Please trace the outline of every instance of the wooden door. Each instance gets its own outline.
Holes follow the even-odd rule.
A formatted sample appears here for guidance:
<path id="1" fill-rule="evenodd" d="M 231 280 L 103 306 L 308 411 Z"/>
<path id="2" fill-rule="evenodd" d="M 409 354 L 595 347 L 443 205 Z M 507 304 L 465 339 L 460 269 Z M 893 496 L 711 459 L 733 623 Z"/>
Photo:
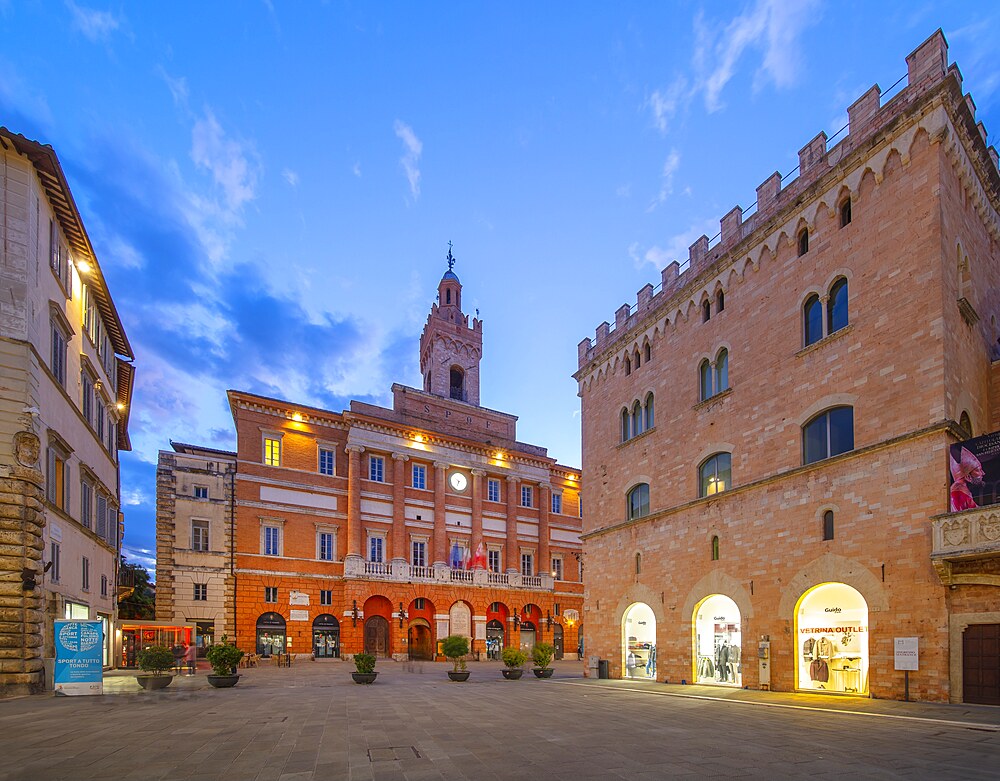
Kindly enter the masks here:
<path id="1" fill-rule="evenodd" d="M 383 616 L 374 616 L 366 619 L 364 635 L 364 652 L 384 658 L 389 656 L 389 627 L 388 622 Z"/>
<path id="2" fill-rule="evenodd" d="M 409 658 L 415 660 L 433 660 L 431 635 L 429 627 L 421 624 L 414 624 L 409 629 L 408 646 Z"/>
<path id="3" fill-rule="evenodd" d="M 1000 624 L 972 624 L 967 627 L 963 635 L 963 702 L 1000 706 Z"/>

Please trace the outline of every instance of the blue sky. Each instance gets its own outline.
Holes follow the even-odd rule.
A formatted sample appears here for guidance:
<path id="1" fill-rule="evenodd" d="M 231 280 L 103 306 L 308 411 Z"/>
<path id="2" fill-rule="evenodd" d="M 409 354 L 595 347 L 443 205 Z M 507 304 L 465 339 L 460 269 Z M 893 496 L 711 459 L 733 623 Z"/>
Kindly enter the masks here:
<path id="1" fill-rule="evenodd" d="M 340 411 L 354 398 L 389 405 L 391 382 L 419 385 L 417 342 L 452 240 L 468 312 L 478 308 L 485 323 L 481 403 L 519 416 L 519 439 L 542 445 L 566 465 L 580 464 L 579 401 L 574 380 L 577 343 L 676 258 L 702 233 L 714 237 L 722 214 L 755 201 L 754 189 L 774 171 L 792 171 L 800 148 L 821 129 L 831 135 L 846 123 L 846 107 L 876 81 L 885 89 L 905 73 L 905 55 L 941 26 L 993 140 L 1000 83 L 995 53 L 1000 34 L 1000 8 L 994 3 L 834 2 L 404 3 L 0 2 L 0 125 L 53 146 L 59 154 L 136 353 L 137 381 L 130 424 L 134 451 L 121 459 L 127 554 L 148 564 L 154 547 L 155 461 L 171 439 L 231 449 L 235 442 L 224 390 L 235 387 Z"/>

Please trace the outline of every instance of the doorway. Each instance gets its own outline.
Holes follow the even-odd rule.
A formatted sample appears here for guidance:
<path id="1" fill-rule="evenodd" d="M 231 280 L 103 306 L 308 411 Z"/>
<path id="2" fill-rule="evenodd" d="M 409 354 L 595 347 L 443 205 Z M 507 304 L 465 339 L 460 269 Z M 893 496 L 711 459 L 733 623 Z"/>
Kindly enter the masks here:
<path id="1" fill-rule="evenodd" d="M 558 624 L 553 624 L 553 645 L 555 649 L 555 659 L 560 660 L 564 658 L 564 642 L 563 627 Z"/>
<path id="2" fill-rule="evenodd" d="M 970 624 L 963 633 L 963 702 L 991 705 L 1000 705 L 1000 624 Z"/>
<path id="3" fill-rule="evenodd" d="M 408 631 L 408 659 L 413 660 L 433 660 L 433 640 L 429 623 L 424 619 L 412 619 Z"/>
<path id="4" fill-rule="evenodd" d="M 536 632 L 534 624 L 529 621 L 522 621 L 520 625 L 520 649 L 530 656 L 536 643 Z"/>
<path id="5" fill-rule="evenodd" d="M 503 625 L 499 620 L 493 619 L 486 624 L 486 639 L 487 657 L 489 660 L 500 661 L 504 644 L 504 629 Z"/>
<path id="6" fill-rule="evenodd" d="M 652 610 L 646 603 L 635 603 L 625 612 L 622 623 L 623 639 L 623 667 L 627 678 L 656 678 L 656 620 Z"/>
<path id="7" fill-rule="evenodd" d="M 330 614 L 322 614 L 313 621 L 313 651 L 316 658 L 336 658 L 340 656 L 340 638 L 339 623 L 336 617 Z"/>
<path id="8" fill-rule="evenodd" d="M 373 616 L 365 620 L 364 637 L 364 649 L 365 653 L 373 654 L 378 657 L 385 658 L 389 656 L 389 625 L 387 619 L 381 616 Z"/>

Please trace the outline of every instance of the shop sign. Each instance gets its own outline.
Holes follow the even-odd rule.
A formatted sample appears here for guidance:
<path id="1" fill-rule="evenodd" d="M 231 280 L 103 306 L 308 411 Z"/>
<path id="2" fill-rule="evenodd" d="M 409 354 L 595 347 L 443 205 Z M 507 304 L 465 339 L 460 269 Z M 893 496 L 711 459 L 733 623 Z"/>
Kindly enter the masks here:
<path id="1" fill-rule="evenodd" d="M 956 512 L 994 504 L 1000 502 L 1000 432 L 995 432 L 954 444 L 949 448 L 950 512 Z"/>
<path id="2" fill-rule="evenodd" d="M 894 657 L 895 665 L 894 669 L 898 671 L 918 671 L 918 637 L 904 637 L 902 638 L 894 638 Z"/>
<path id="3" fill-rule="evenodd" d="M 309 610 L 291 609 L 289 612 L 289 621 L 309 621 Z"/>
<path id="4" fill-rule="evenodd" d="M 54 620 L 55 653 L 54 684 L 56 693 L 70 696 L 103 694 L 103 623 L 99 620 Z"/>

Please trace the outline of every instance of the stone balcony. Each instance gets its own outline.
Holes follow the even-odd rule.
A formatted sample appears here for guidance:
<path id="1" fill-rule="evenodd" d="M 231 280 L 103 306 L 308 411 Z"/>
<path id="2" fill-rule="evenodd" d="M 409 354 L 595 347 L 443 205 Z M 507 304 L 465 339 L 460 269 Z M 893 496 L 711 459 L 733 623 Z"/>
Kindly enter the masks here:
<path id="1" fill-rule="evenodd" d="M 932 517 L 932 562 L 944 585 L 981 582 L 984 575 L 1000 571 L 1000 504 Z"/>
<path id="2" fill-rule="evenodd" d="M 474 587 L 524 589 L 540 591 L 554 591 L 555 579 L 550 575 L 526 576 L 519 573 L 498 573 L 482 569 L 466 570 L 442 566 L 415 566 L 403 561 L 395 560 L 391 562 L 369 562 L 358 556 L 347 556 L 344 562 L 344 579 L 369 579 L 399 582 L 439 584 L 460 584 Z"/>

